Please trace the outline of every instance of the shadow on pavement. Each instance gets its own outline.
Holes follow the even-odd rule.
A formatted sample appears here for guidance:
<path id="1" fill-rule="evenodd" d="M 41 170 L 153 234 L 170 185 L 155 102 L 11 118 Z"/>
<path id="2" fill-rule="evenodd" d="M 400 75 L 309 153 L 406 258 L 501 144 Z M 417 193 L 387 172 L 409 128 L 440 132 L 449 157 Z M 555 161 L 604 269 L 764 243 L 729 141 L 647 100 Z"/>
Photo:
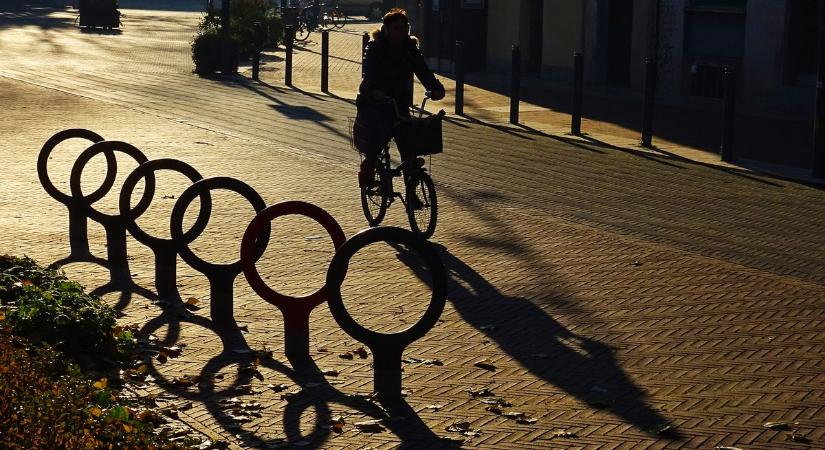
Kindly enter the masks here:
<path id="1" fill-rule="evenodd" d="M 646 403 L 644 391 L 634 384 L 622 370 L 611 347 L 600 342 L 571 332 L 547 314 L 544 310 L 529 299 L 509 296 L 500 291 L 471 267 L 443 247 L 436 244 L 436 248 L 449 273 L 448 298 L 462 319 L 480 331 L 533 375 L 549 383 L 596 409 L 605 409 L 640 429 L 654 436 L 677 440 L 682 436 L 674 430 L 664 434 L 657 432 L 669 424 L 669 420 Z M 414 258 L 404 258 L 404 252 L 399 252 L 399 259 L 406 264 L 426 283 L 428 279 L 426 268 L 420 266 Z"/>
<path id="2" fill-rule="evenodd" d="M 289 365 L 280 362 L 267 355 L 262 355 L 249 347 L 239 327 L 218 327 L 208 318 L 167 311 L 144 325 L 136 335 L 143 339 L 168 327 L 156 343 L 162 346 L 172 346 L 179 343 L 181 324 L 186 323 L 204 328 L 215 334 L 221 341 L 222 351 L 210 359 L 189 383 L 181 383 L 179 379 L 169 379 L 159 372 L 155 361 L 149 360 L 149 372 L 163 389 L 178 397 L 193 401 L 203 402 L 209 413 L 227 433 L 231 433 L 242 442 L 245 448 L 267 449 L 287 444 L 309 448 L 322 448 L 335 433 L 332 429 L 332 410 L 329 403 L 345 406 L 377 421 L 400 439 L 402 447 L 435 448 L 444 442 L 429 429 L 405 401 L 379 402 L 366 395 L 348 395 L 334 388 L 326 379 L 322 371 L 310 357 L 288 357 Z M 288 401 L 283 410 L 281 423 L 286 439 L 273 438 L 241 430 L 248 419 L 240 416 L 255 416 L 249 413 L 237 414 L 224 401 L 234 397 L 253 394 L 253 379 L 264 381 L 260 368 L 266 368 L 285 376 L 294 383 L 281 393 Z M 225 368 L 237 366 L 237 374 L 229 387 L 215 388 L 225 377 Z M 301 420 L 312 409 L 312 431 L 306 432 Z M 259 415 L 272 418 L 278 411 L 263 409 Z M 346 428 L 352 429 L 353 423 L 347 422 Z M 256 401 L 245 396 L 242 400 Z M 252 426 L 257 429 L 266 430 L 261 426 Z M 194 391 L 188 387 L 198 387 Z"/>
<path id="3" fill-rule="evenodd" d="M 58 17 L 54 17 L 55 13 L 65 12 L 69 9 L 70 2 L 54 0 L 37 0 L 18 3 L 14 1 L 5 0 L 0 2 L 0 30 L 8 28 L 20 28 L 28 26 L 36 26 L 43 29 L 66 28 L 73 27 L 75 23 L 76 14 L 72 16 Z"/>

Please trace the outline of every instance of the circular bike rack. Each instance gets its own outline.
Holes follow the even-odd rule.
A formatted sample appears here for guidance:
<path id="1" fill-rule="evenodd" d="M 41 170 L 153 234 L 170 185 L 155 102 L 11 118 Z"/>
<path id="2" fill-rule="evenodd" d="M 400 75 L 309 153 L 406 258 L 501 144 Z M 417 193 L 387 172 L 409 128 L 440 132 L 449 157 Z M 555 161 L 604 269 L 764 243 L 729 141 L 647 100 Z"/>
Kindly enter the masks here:
<path id="1" fill-rule="evenodd" d="M 374 388 L 377 395 L 392 398 L 401 396 L 401 357 L 404 350 L 408 345 L 424 336 L 437 322 L 446 304 L 447 288 L 447 278 L 446 271 L 438 255 L 430 244 L 410 231 L 395 227 L 379 227 L 364 230 L 348 240 L 338 249 L 329 266 L 326 283 L 329 296 L 328 302 L 332 315 L 341 328 L 352 337 L 368 346 L 374 355 Z M 369 245 L 378 242 L 384 242 L 401 244 L 419 254 L 423 259 L 432 276 L 432 295 L 429 306 L 419 321 L 403 331 L 395 333 L 381 333 L 370 330 L 355 321 L 345 307 L 341 294 L 341 286 L 345 278 L 350 260 L 359 251 Z"/>
<path id="2" fill-rule="evenodd" d="M 245 231 L 241 247 L 241 263 L 244 274 L 250 285 L 259 296 L 279 309 L 284 316 L 285 352 L 289 354 L 302 355 L 309 355 L 309 317 L 312 310 L 328 299 L 326 284 L 310 295 L 300 297 L 281 294 L 273 289 L 264 282 L 255 265 L 262 253 L 257 253 L 255 246 L 263 231 L 276 218 L 289 215 L 301 215 L 317 221 L 326 230 L 333 242 L 334 248 L 338 249 L 344 244 L 346 237 L 340 226 L 331 215 L 318 206 L 300 201 L 290 201 L 269 206 L 256 216 Z"/>

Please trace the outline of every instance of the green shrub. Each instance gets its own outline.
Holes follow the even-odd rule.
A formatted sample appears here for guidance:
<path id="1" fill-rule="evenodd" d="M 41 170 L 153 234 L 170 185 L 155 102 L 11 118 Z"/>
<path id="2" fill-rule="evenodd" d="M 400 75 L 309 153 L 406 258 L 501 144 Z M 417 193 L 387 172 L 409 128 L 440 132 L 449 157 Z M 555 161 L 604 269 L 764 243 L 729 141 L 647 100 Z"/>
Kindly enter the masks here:
<path id="1" fill-rule="evenodd" d="M 192 59 L 195 66 L 195 72 L 202 76 L 210 75 L 221 69 L 220 53 L 221 41 L 218 30 L 215 26 L 210 26 L 203 29 L 197 34 L 192 43 L 191 49 L 192 53 Z"/>
<path id="2" fill-rule="evenodd" d="M 0 322 L 0 421 L 0 448 L 9 450 L 54 449 L 135 449 L 175 450 L 186 448 L 169 442 L 165 436 L 154 434 L 151 420 L 156 413 L 136 412 L 121 403 L 104 379 L 96 381 L 85 378 L 74 364 L 67 362 L 65 356 L 47 345 L 38 346 L 11 334 L 11 329 Z"/>
<path id="3" fill-rule="evenodd" d="M 276 46 L 283 40 L 284 24 L 276 9 L 267 2 L 259 0 L 233 0 L 231 4 L 230 37 L 240 60 L 248 60 L 254 52 L 254 22 L 261 22 L 264 28 L 264 46 Z M 206 15 L 198 26 L 198 32 L 192 44 L 193 58 L 196 67 L 195 72 L 201 74 L 213 73 L 219 69 L 209 64 L 211 60 L 203 52 L 213 52 L 214 58 L 219 59 L 220 43 L 213 42 L 220 37 L 220 19 L 219 10 Z M 199 61 L 203 62 L 204 71 L 200 71 Z"/>
<path id="4" fill-rule="evenodd" d="M 45 342 L 53 345 L 71 357 L 78 359 L 87 359 L 91 356 L 99 360 L 117 357 L 117 347 L 112 333 L 115 325 L 115 312 L 97 298 L 86 294 L 82 286 L 68 279 L 60 272 L 40 267 L 30 258 L 18 258 L 5 255 L 0 257 L 0 313 L 5 323 L 15 334 L 26 337 L 35 342 Z"/>

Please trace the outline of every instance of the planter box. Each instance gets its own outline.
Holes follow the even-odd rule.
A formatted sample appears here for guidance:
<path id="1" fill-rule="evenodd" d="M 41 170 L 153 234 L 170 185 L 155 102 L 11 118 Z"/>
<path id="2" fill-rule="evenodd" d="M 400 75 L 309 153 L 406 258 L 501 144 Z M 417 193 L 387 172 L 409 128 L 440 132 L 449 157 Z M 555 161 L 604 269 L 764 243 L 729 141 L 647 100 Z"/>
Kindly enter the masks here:
<path id="1" fill-rule="evenodd" d="M 80 14 L 79 25 L 82 27 L 118 28 L 120 24 L 120 13 L 115 2 L 104 0 L 80 0 Z"/>

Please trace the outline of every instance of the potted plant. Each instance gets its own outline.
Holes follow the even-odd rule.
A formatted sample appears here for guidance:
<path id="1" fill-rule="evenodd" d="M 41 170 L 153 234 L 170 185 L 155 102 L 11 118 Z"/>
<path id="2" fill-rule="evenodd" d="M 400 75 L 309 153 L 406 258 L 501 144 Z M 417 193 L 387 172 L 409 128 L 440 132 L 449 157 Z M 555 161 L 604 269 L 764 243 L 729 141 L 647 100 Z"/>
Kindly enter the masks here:
<path id="1" fill-rule="evenodd" d="M 120 24 L 120 13 L 118 9 L 118 0 L 80 0 L 79 6 L 80 14 L 80 27 L 89 27 L 118 28 Z"/>

